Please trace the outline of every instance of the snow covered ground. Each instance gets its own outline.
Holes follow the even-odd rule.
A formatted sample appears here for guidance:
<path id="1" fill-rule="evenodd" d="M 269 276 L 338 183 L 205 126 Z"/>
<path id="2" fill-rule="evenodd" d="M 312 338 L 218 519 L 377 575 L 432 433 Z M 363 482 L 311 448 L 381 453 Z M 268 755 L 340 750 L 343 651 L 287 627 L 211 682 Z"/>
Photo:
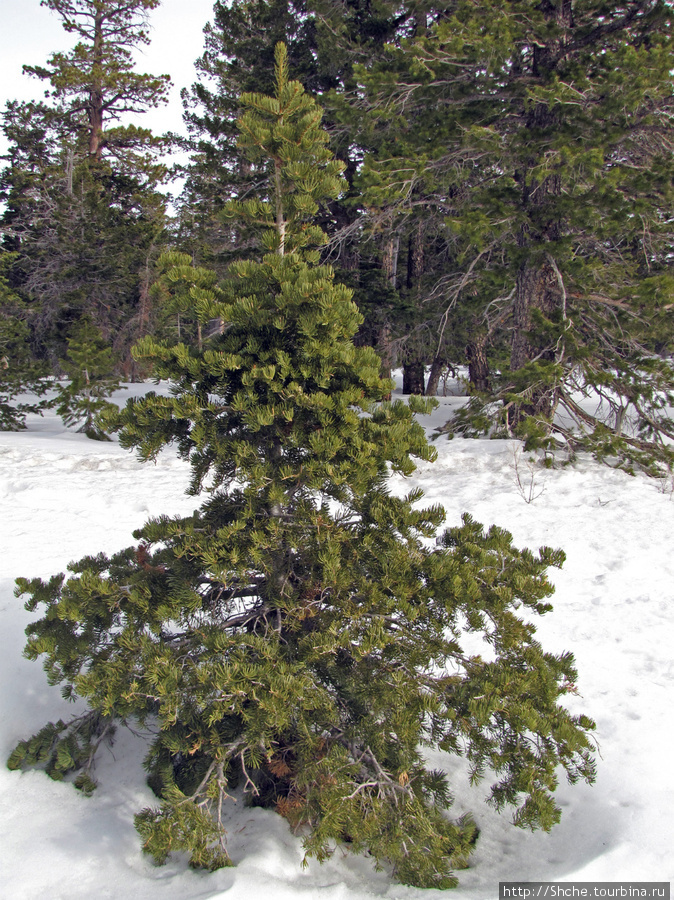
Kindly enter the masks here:
<path id="1" fill-rule="evenodd" d="M 573 650 L 579 671 L 579 697 L 572 702 L 596 720 L 600 753 L 597 784 L 559 787 L 562 821 L 549 835 L 518 830 L 482 802 L 488 787 L 469 788 L 462 763 L 441 754 L 433 761 L 455 774 L 455 813 L 472 810 L 482 831 L 470 868 L 459 874 L 461 886 L 449 895 L 458 900 L 496 899 L 499 881 L 674 881 L 674 618 L 674 485 L 624 474 L 584 460 L 574 468 L 532 471 L 514 441 L 437 441 L 438 461 L 421 465 L 413 477 L 393 479 L 394 491 L 423 487 L 427 501 L 443 503 L 449 525 L 458 524 L 464 510 L 485 524 L 498 523 L 512 532 L 517 545 L 562 547 L 568 556 L 564 568 L 555 574 L 554 612 L 541 619 L 537 632 L 546 650 Z M 301 869 L 302 844 L 274 812 L 233 807 L 228 825 L 229 849 L 237 867 L 209 874 L 190 870 L 181 857 L 158 869 L 142 854 L 133 823 L 133 813 L 156 802 L 142 776 L 143 736 L 120 731 L 113 749 L 103 751 L 96 771 L 100 786 L 91 799 L 39 772 L 10 772 L 0 765 L 0 897 L 9 900 L 160 900 L 286 900 L 362 900 L 373 897 L 409 899 L 441 894 L 394 885 L 385 872 L 375 872 L 370 860 L 337 852 L 330 861 Z M 30 736 L 47 721 L 69 716 L 74 709 L 61 700 L 58 688 L 48 687 L 41 665 L 23 660 L 24 629 L 32 617 L 12 594 L 16 576 L 50 576 L 87 553 L 113 551 L 132 543 L 131 532 L 153 514 L 191 512 L 196 500 L 184 496 L 188 467 L 166 452 L 155 465 L 142 465 L 115 443 L 100 444 L 65 429 L 54 415 L 30 418 L 27 432 L 0 435 L 0 488 L 2 547 L 0 558 L 0 757 L 5 760 L 18 740 Z M 446 397 L 426 425 L 443 423 L 456 398 Z"/>

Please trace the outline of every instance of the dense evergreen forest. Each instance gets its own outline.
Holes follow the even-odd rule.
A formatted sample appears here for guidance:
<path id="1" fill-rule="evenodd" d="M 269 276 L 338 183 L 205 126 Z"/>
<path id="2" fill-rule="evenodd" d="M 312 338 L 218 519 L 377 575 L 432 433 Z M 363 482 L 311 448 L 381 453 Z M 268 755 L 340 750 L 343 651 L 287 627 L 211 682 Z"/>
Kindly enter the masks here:
<path id="1" fill-rule="evenodd" d="M 5 429 L 22 427 L 26 410 L 37 408 L 19 395 L 60 382 L 59 408 L 94 436 L 105 436 L 95 419 L 116 381 L 151 377 L 152 368 L 135 360 L 130 348 L 145 335 L 202 346 L 224 326 L 195 317 L 190 285 L 170 283 L 163 253 L 186 253 L 208 282 L 222 283 L 232 259 L 252 257 L 260 248 L 254 230 L 226 218 L 229 200 L 269 197 L 274 173 L 243 156 L 237 138 L 241 93 L 273 91 L 275 45 L 286 43 L 291 73 L 321 105 L 332 152 L 344 165 L 346 186 L 338 197 L 321 205 L 317 220 L 329 237 L 321 256 L 352 291 L 363 318 L 355 342 L 376 348 L 384 373 L 402 366 L 405 393 L 436 395 L 447 372 L 466 372 L 469 403 L 446 427 L 447 432 L 521 437 L 529 448 L 570 455 L 585 449 L 614 464 L 651 469 L 671 466 L 672 316 L 672 8 L 659 0 L 624 2 L 553 0 L 495 3 L 364 0 L 238 0 L 215 4 L 194 84 L 183 91 L 187 137 L 155 136 L 142 126 L 142 113 L 165 99 L 168 77 L 137 73 L 131 54 L 146 41 L 156 0 L 44 0 L 73 38 L 73 49 L 25 67 L 48 88 L 44 102 L 8 103 L 1 122 L 9 147 L 0 179 L 2 252 L 0 258 L 0 421 Z M 171 144 L 189 152 L 189 163 L 175 171 L 165 164 Z M 184 187 L 171 209 L 161 188 L 179 176 Z"/>

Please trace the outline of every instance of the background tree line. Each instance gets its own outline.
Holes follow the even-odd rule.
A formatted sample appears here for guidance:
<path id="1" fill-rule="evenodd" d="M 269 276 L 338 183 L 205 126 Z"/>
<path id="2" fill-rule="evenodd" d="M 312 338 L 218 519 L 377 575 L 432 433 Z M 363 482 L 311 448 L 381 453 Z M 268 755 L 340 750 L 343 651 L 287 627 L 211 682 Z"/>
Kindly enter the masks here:
<path id="1" fill-rule="evenodd" d="M 257 252 L 256 233 L 222 215 L 230 199 L 269 198 L 267 170 L 243 158 L 236 143 L 240 93 L 272 91 L 274 46 L 287 44 L 291 72 L 322 105 L 334 155 L 344 163 L 348 187 L 320 219 L 329 239 L 324 255 L 353 294 L 364 318 L 357 341 L 376 348 L 385 370 L 402 366 L 405 392 L 436 394 L 443 371 L 466 371 L 470 401 L 446 430 L 522 437 L 532 449 L 582 451 L 628 466 L 671 465 L 671 375 L 672 11 L 662 0 L 497 2 L 390 2 L 386 0 L 238 0 L 215 3 L 194 85 L 183 91 L 187 137 L 176 139 L 191 153 L 175 214 L 169 217 L 159 186 L 168 175 L 160 160 L 167 145 L 135 124 L 136 115 L 163 99 L 167 78 L 134 73 L 130 50 L 147 39 L 147 16 L 159 0 L 45 0 L 79 41 L 73 51 L 28 69 L 51 87 L 44 104 L 9 104 L 2 122 L 11 149 L 1 181 L 7 208 L 2 218 L 6 322 L 21 323 L 25 359 L 59 375 L 84 318 L 112 351 L 118 375 L 141 377 L 128 350 L 145 333 L 198 342 L 209 338 L 189 317 L 190 294 L 159 279 L 158 256 L 170 247 L 223 277 L 230 260 Z"/>

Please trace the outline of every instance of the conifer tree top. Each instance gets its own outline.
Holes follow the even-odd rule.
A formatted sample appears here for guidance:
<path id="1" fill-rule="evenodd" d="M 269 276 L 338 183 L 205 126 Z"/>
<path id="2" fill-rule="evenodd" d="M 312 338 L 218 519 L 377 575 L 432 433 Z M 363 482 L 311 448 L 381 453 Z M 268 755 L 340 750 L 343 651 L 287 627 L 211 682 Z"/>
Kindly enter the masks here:
<path id="1" fill-rule="evenodd" d="M 89 159 L 136 171 L 141 167 L 153 180 L 165 178 L 165 168 L 154 162 L 154 150 L 163 149 L 164 142 L 136 124 L 119 124 L 129 114 L 136 116 L 166 102 L 171 79 L 168 75 L 155 76 L 135 72 L 133 49 L 149 42 L 148 13 L 159 5 L 160 0 L 42 0 L 42 4 L 60 16 L 64 30 L 77 36 L 78 42 L 70 51 L 51 54 L 47 65 L 24 66 L 25 72 L 49 83 L 56 108 L 51 115 L 64 135 L 76 136 L 80 141 L 86 133 Z"/>
<path id="2" fill-rule="evenodd" d="M 333 158 L 328 146 L 329 136 L 321 126 L 322 111 L 313 99 L 307 95 L 301 83 L 289 79 L 287 50 L 285 44 L 279 42 L 275 51 L 275 95 L 271 96 L 255 93 L 242 94 L 241 103 L 246 110 L 239 121 L 240 135 L 239 145 L 253 163 L 266 160 L 273 169 L 273 196 L 268 199 L 233 202 L 227 205 L 227 215 L 242 217 L 251 222 L 269 226 L 264 245 L 280 254 L 325 242 L 325 236 L 319 227 L 308 224 L 317 212 L 322 201 L 336 198 L 346 184 L 341 174 L 345 165 Z"/>
<path id="3" fill-rule="evenodd" d="M 176 441 L 182 455 L 191 461 L 194 473 L 193 490 L 199 490 L 208 474 L 210 487 L 237 482 L 254 491 L 273 484 L 282 494 L 310 488 L 340 497 L 345 489 L 360 491 L 373 479 L 385 478 L 389 465 L 409 473 L 414 467 L 410 455 L 433 457 L 421 428 L 413 422 L 409 407 L 401 403 L 373 408 L 390 392 L 390 383 L 380 378 L 380 361 L 371 348 L 356 348 L 352 340 L 362 319 L 347 287 L 335 284 L 332 268 L 320 264 L 317 246 L 326 239 L 321 229 L 310 221 L 320 203 L 340 193 L 342 164 L 332 158 L 318 105 L 288 74 L 286 47 L 280 43 L 276 49 L 276 89 L 273 97 L 251 93 L 242 95 L 241 146 L 250 160 L 270 166 L 272 195 L 229 202 L 225 214 L 261 226 L 266 253 L 260 261 L 242 260 L 231 265 L 228 279 L 218 287 L 207 271 L 191 266 L 188 256 L 173 255 L 167 259 L 169 285 L 190 295 L 195 317 L 203 324 L 220 321 L 219 333 L 202 348 L 162 345 L 150 338 L 140 342 L 136 353 L 153 362 L 157 376 L 172 381 L 175 398 L 167 401 L 152 396 L 130 403 L 122 416 L 122 443 L 139 448 L 143 458 L 153 458 L 164 444 Z"/>

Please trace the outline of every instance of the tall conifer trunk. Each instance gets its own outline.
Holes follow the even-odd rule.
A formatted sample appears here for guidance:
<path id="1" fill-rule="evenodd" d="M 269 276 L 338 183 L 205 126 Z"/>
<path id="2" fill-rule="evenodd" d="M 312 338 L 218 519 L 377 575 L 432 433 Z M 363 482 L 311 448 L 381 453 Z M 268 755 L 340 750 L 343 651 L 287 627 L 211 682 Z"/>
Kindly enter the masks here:
<path id="1" fill-rule="evenodd" d="M 482 333 L 477 333 L 474 339 L 467 345 L 466 349 L 469 365 L 469 379 L 471 390 L 481 393 L 485 393 L 489 391 L 490 387 L 490 375 L 487 354 L 487 337 Z"/>
<path id="2" fill-rule="evenodd" d="M 416 361 L 405 363 L 403 367 L 403 394 L 412 394 L 423 395 L 425 390 L 425 368 L 423 362 Z"/>
<path id="3" fill-rule="evenodd" d="M 418 287 L 424 268 L 423 223 L 420 219 L 409 238 L 408 245 L 407 276 L 407 288 L 411 291 Z M 423 355 L 411 348 L 403 365 L 403 394 L 414 394 L 423 395 L 425 391 L 425 367 Z"/>
<path id="4" fill-rule="evenodd" d="M 387 318 L 378 329 L 376 349 L 382 361 L 381 373 L 383 378 L 390 378 L 393 366 L 395 361 L 392 340 L 392 331 L 390 322 Z M 400 240 L 399 235 L 395 234 L 386 241 L 382 262 L 387 281 L 395 289 L 397 281 L 397 273 L 399 246 Z"/>
<path id="5" fill-rule="evenodd" d="M 447 363 L 445 359 L 437 355 L 432 362 L 427 383 L 425 389 L 426 396 L 436 396 L 438 392 L 440 378 Z"/>
<path id="6" fill-rule="evenodd" d="M 527 218 L 520 230 L 518 244 L 525 252 L 517 275 L 513 308 L 513 327 L 511 357 L 511 369 L 515 372 L 533 360 L 539 359 L 549 361 L 554 359 L 554 349 L 536 340 L 532 333 L 534 309 L 546 317 L 553 315 L 561 300 L 557 276 L 541 248 L 560 240 L 562 229 L 555 199 L 561 196 L 563 187 L 560 175 L 552 174 L 540 180 L 532 176 L 531 172 L 542 160 L 532 156 L 527 162 L 527 168 L 518 173 L 523 207 Z M 573 23 L 572 3 L 566 0 L 557 5 L 545 0 L 540 7 L 546 18 L 558 27 L 558 36 L 545 44 L 534 46 L 532 75 L 540 83 L 545 83 L 553 73 L 558 62 L 563 56 L 565 43 Z M 516 405 L 509 423 L 515 427 L 525 415 L 551 416 L 556 404 L 554 389 L 533 385 L 527 402 Z M 526 129 L 532 132 L 548 131 L 560 126 L 559 111 L 545 103 L 537 102 L 532 104 L 527 114 Z"/>
<path id="7" fill-rule="evenodd" d="M 103 57 L 103 17 L 102 12 L 98 10 L 94 23 L 94 32 L 91 88 L 89 98 L 89 119 L 90 123 L 89 146 L 89 154 L 96 162 L 100 162 L 102 155 L 103 111 L 102 67 Z"/>

